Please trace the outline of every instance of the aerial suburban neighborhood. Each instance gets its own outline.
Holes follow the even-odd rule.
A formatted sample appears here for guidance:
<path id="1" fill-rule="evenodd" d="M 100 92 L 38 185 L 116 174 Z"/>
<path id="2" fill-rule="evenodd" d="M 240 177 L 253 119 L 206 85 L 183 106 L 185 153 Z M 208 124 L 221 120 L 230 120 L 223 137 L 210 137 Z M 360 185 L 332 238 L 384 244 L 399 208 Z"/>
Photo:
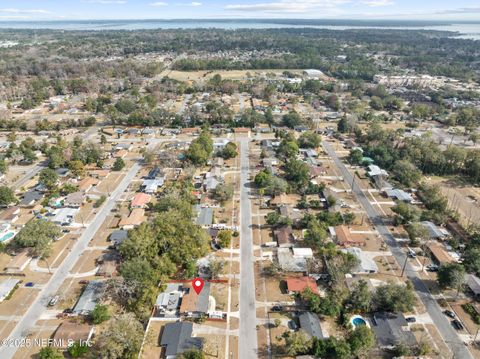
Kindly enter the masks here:
<path id="1" fill-rule="evenodd" d="M 446 36 L 442 31 L 388 29 L 392 43 L 378 30 L 281 29 L 245 30 L 161 30 L 103 31 L 0 30 L 0 358 L 185 358 L 480 358 L 480 92 L 479 41 Z M 428 65 L 407 52 L 431 58 Z"/>

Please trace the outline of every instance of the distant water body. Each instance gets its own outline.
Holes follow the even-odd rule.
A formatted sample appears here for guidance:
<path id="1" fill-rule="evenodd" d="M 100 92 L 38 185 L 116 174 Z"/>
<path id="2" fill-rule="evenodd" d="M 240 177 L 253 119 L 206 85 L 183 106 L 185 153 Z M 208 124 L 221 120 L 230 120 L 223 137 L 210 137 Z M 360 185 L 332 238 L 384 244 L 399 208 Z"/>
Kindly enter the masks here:
<path id="1" fill-rule="evenodd" d="M 268 20 L 113 20 L 71 21 L 6 21 L 0 22 L 0 29 L 44 29 L 80 31 L 85 30 L 93 30 L 97 31 L 108 30 L 126 30 L 179 29 L 213 28 L 233 30 L 238 29 L 267 29 L 290 28 L 313 28 L 335 30 L 360 29 L 387 29 L 410 30 L 430 30 L 456 32 L 455 38 L 480 40 L 480 22 L 403 21 L 393 21 L 381 20 L 377 21 L 343 20 L 276 20 L 270 19 Z"/>

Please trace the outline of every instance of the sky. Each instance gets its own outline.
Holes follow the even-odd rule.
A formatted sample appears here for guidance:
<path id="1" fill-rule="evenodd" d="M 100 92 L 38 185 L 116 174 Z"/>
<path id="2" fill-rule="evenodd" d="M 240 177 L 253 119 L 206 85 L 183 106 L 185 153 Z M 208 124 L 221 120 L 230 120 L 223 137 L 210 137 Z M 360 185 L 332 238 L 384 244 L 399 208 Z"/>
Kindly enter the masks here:
<path id="1" fill-rule="evenodd" d="M 196 0 L 192 1 L 152 0 L 0 0 L 0 21 L 17 20 L 64 20 L 105 19 L 169 19 L 248 18 L 343 19 L 390 19 L 413 20 L 480 20 L 480 4 L 479 0 L 354 0 Z"/>

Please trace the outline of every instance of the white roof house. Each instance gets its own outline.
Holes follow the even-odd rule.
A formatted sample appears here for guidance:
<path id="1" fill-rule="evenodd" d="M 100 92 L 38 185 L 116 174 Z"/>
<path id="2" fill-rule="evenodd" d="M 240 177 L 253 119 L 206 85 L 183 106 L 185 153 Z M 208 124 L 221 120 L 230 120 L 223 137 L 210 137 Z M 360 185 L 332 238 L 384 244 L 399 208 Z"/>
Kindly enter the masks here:
<path id="1" fill-rule="evenodd" d="M 318 79 L 324 76 L 324 74 L 322 71 L 315 69 L 306 69 L 308 70 L 304 70 L 304 73 L 308 78 L 313 79 Z"/>
<path id="2" fill-rule="evenodd" d="M 388 172 L 380 168 L 379 166 L 375 165 L 369 165 L 368 168 L 368 175 L 371 177 L 379 176 L 388 177 Z"/>
<path id="3" fill-rule="evenodd" d="M 343 249 L 344 252 L 349 253 L 354 255 L 358 258 L 360 262 L 357 267 L 352 270 L 352 274 L 359 274 L 378 273 L 378 267 L 374 260 L 367 255 L 364 251 L 357 247 L 351 247 L 349 248 Z"/>
<path id="4" fill-rule="evenodd" d="M 68 225 L 72 223 L 74 219 L 75 216 L 79 210 L 78 208 L 62 208 L 57 210 L 51 220 L 54 223 L 58 225 Z"/>
<path id="5" fill-rule="evenodd" d="M 19 282 L 19 279 L 9 278 L 0 283 L 0 302 L 4 301 Z"/>
<path id="6" fill-rule="evenodd" d="M 292 248 L 294 258 L 313 258 L 313 252 L 311 248 Z"/>
<path id="7" fill-rule="evenodd" d="M 144 193 L 151 194 L 156 193 L 159 187 L 163 187 L 165 179 L 162 177 L 158 177 L 154 179 L 145 179 L 141 187 Z"/>

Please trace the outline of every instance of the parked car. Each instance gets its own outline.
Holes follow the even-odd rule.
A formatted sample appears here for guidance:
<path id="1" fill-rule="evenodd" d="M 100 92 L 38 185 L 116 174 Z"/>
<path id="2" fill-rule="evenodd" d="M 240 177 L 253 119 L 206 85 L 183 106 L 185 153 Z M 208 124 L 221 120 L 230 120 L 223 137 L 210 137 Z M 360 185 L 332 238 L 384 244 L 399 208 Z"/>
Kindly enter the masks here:
<path id="1" fill-rule="evenodd" d="M 427 271 L 432 272 L 437 272 L 439 268 L 439 266 L 434 264 L 433 264 L 426 266 Z"/>
<path id="2" fill-rule="evenodd" d="M 288 323 L 289 330 L 290 329 L 294 331 L 298 330 L 298 328 L 299 328 L 297 324 L 294 320 L 290 320 Z"/>
<path id="3" fill-rule="evenodd" d="M 414 323 L 416 322 L 416 318 L 414 317 L 410 317 L 406 318 L 406 321 L 409 323 Z"/>
<path id="4" fill-rule="evenodd" d="M 34 285 L 34 283 L 32 282 L 27 282 L 25 285 L 25 287 L 33 287 Z"/>
<path id="5" fill-rule="evenodd" d="M 449 317 L 452 318 L 456 318 L 456 316 L 454 312 L 450 310 L 445 310 L 443 313 Z"/>
<path id="6" fill-rule="evenodd" d="M 453 326 L 456 330 L 463 330 L 464 328 L 463 324 L 459 321 L 459 320 L 455 319 L 451 322 Z"/>
<path id="7" fill-rule="evenodd" d="M 80 279 L 79 284 L 85 285 L 89 283 L 89 281 L 87 280 L 81 280 Z"/>
<path id="8" fill-rule="evenodd" d="M 273 312 L 281 312 L 283 309 L 283 307 L 278 305 L 276 305 L 272 307 L 271 310 Z"/>
<path id="9" fill-rule="evenodd" d="M 68 314 L 72 314 L 73 313 L 73 309 L 69 308 L 68 308 L 64 310 L 63 313 Z"/>
<path id="10" fill-rule="evenodd" d="M 53 297 L 52 297 L 49 302 L 48 305 L 48 306 L 52 306 L 56 305 L 59 299 L 59 296 L 57 295 Z"/>

